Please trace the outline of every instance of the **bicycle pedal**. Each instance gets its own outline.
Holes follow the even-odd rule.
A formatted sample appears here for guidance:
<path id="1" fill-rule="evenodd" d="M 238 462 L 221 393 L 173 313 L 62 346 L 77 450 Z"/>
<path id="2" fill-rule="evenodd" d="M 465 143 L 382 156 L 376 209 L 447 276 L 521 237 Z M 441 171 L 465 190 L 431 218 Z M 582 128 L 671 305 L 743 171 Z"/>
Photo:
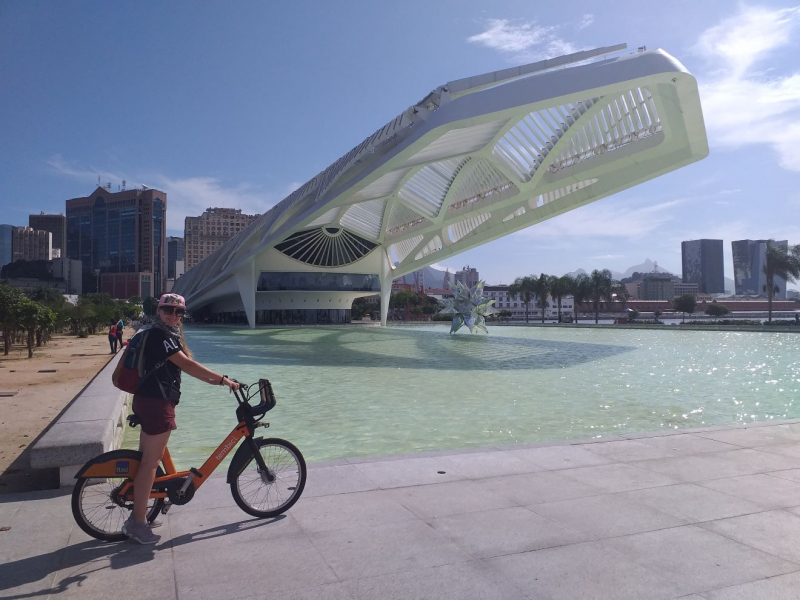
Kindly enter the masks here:
<path id="1" fill-rule="evenodd" d="M 162 507 L 161 512 L 162 515 L 166 515 L 167 514 L 169 510 L 173 505 L 172 503 L 164 503 L 166 504 Z"/>

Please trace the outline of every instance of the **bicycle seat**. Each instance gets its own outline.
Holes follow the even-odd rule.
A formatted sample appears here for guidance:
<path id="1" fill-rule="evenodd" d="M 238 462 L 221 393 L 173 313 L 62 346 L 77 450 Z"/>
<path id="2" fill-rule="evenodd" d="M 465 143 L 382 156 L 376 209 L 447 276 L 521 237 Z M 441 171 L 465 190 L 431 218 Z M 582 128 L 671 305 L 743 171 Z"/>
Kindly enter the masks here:
<path id="1" fill-rule="evenodd" d="M 140 420 L 138 416 L 134 414 L 130 414 L 127 418 L 128 424 L 130 427 L 134 428 L 140 425 Z"/>

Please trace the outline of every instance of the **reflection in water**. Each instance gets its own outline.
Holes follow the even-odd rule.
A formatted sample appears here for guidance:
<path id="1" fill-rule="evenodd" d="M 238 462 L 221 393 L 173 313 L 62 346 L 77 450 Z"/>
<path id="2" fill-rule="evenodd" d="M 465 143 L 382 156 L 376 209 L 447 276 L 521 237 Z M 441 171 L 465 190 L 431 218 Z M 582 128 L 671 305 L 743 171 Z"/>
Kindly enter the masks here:
<path id="1" fill-rule="evenodd" d="M 267 376 L 273 383 L 279 406 L 267 416 L 272 423 L 269 434 L 296 442 L 309 460 L 314 460 L 605 436 L 621 433 L 798 417 L 794 404 L 800 390 L 800 335 L 773 333 L 695 332 L 566 328 L 492 327 L 490 335 L 448 335 L 448 325 L 421 327 L 362 328 L 358 326 L 247 330 L 187 328 L 188 344 L 201 362 L 246 382 Z M 178 427 L 169 444 L 181 466 L 199 465 L 234 424 L 234 401 L 219 390 L 185 376 L 184 393 L 178 412 Z M 135 447 L 135 435 L 127 434 L 127 445 Z"/>

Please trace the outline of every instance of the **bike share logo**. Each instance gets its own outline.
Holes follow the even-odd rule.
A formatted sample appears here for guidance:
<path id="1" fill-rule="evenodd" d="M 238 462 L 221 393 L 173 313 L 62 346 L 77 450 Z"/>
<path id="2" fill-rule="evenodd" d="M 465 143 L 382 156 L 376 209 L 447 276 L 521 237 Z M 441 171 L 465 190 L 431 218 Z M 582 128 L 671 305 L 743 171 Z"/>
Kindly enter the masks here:
<path id="1" fill-rule="evenodd" d="M 129 473 L 130 469 L 130 461 L 117 461 L 115 464 L 115 474 L 120 475 L 125 475 Z"/>
<path id="2" fill-rule="evenodd" d="M 237 439 L 233 436 L 222 448 L 221 452 L 215 456 L 218 460 L 222 460 L 231 448 L 237 443 Z"/>

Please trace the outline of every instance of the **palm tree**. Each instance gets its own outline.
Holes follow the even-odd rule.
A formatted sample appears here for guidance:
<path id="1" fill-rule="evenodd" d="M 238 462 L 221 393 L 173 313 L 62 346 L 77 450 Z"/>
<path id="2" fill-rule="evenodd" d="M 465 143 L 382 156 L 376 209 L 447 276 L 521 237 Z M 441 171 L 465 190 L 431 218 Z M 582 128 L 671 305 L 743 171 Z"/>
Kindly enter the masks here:
<path id="1" fill-rule="evenodd" d="M 766 276 L 766 283 L 763 290 L 767 293 L 768 303 L 768 323 L 772 321 L 772 305 L 774 294 L 780 291 L 774 282 L 776 277 L 784 279 L 787 283 L 795 281 L 800 275 L 800 244 L 785 248 L 777 246 L 773 246 L 774 240 L 767 240 L 765 265 L 763 271 Z"/>
<path id="2" fill-rule="evenodd" d="M 594 269 L 589 278 L 589 298 L 591 299 L 595 316 L 595 323 L 597 324 L 599 320 L 599 309 L 601 301 L 605 301 L 607 304 L 612 302 L 615 290 L 615 284 L 611 272 L 607 269 L 600 270 Z"/>
<path id="3" fill-rule="evenodd" d="M 558 322 L 561 323 L 561 306 L 563 297 L 569 295 L 571 292 L 573 281 L 572 277 L 568 276 L 557 277 L 555 276 L 551 276 L 550 281 L 550 294 L 557 303 L 558 311 Z"/>
<path id="4" fill-rule="evenodd" d="M 539 277 L 535 280 L 534 293 L 538 306 L 541 310 L 541 321 L 544 325 L 545 317 L 545 313 L 547 305 L 547 300 L 551 290 L 551 276 L 541 273 Z"/>
<path id="5" fill-rule="evenodd" d="M 535 294 L 536 279 L 533 276 L 517 277 L 514 282 L 509 287 L 507 294 L 510 299 L 515 299 L 519 298 L 524 304 L 525 308 L 525 314 L 526 324 L 529 320 L 529 305 Z"/>
<path id="6" fill-rule="evenodd" d="M 571 279 L 572 279 L 572 283 L 570 292 L 573 297 L 573 307 L 575 320 L 575 324 L 578 325 L 578 311 L 579 305 L 585 301 L 589 296 L 589 278 L 584 272 Z"/>

